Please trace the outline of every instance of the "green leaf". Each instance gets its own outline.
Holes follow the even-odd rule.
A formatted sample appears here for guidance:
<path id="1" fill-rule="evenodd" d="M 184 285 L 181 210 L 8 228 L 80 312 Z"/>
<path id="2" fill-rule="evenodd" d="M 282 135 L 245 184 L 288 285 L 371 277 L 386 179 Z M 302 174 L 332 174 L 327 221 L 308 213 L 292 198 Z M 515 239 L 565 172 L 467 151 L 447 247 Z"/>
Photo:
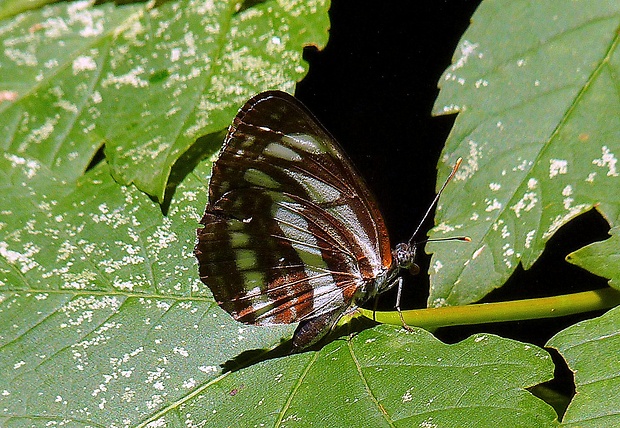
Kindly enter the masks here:
<path id="1" fill-rule="evenodd" d="M 56 2 L 58 0 L 2 0 L 0 3 L 0 19 L 4 19 L 17 14 L 28 10 L 35 9 L 44 5 Z"/>
<path id="2" fill-rule="evenodd" d="M 226 373 L 180 406 L 168 409 L 157 418 L 158 425 L 174 424 L 179 414 L 190 415 L 194 424 L 204 423 L 208 426 L 363 426 L 382 427 L 409 426 L 544 427 L 555 426 L 556 414 L 550 406 L 523 389 L 552 378 L 553 364 L 548 354 L 539 348 L 490 335 L 477 335 L 455 345 L 445 345 L 421 329 L 411 333 L 399 328 L 381 326 L 362 332 L 350 339 L 336 340 L 321 350 L 263 362 L 236 372 Z"/>
<path id="3" fill-rule="evenodd" d="M 548 341 L 547 345 L 557 349 L 567 362 L 570 369 L 574 372 L 576 393 L 568 407 L 563 419 L 563 426 L 584 427 L 611 427 L 620 425 L 620 407 L 617 393 L 620 389 L 620 378 L 618 370 L 618 355 L 620 355 L 620 336 L 617 329 L 620 324 L 620 308 L 615 308 L 600 317 L 576 324 L 558 333 Z"/>
<path id="4" fill-rule="evenodd" d="M 134 425 L 174 402 L 185 399 L 199 386 L 214 380 L 221 374 L 223 364 L 244 351 L 279 342 L 282 336 L 289 336 L 292 327 L 266 329 L 239 325 L 215 304 L 209 290 L 199 281 L 193 250 L 197 222 L 205 203 L 204 187 L 207 168 L 202 165 L 179 186 L 168 216 L 163 217 L 159 206 L 134 187 L 119 186 L 111 177 L 107 165 L 103 164 L 90 171 L 75 185 L 64 183 L 38 162 L 5 153 L 0 159 L 1 182 L 0 273 L 0 368 L 0 420 L 2 424 L 33 425 L 69 420 L 78 425 Z"/>
<path id="5" fill-rule="evenodd" d="M 486 421 L 503 421 L 510 426 L 552 426 L 555 415 L 549 406 L 522 389 L 550 379 L 554 367 L 548 355 L 536 347 L 488 335 L 476 336 L 456 345 L 444 345 L 422 330 L 410 334 L 401 329 L 386 326 L 362 332 L 351 340 L 337 340 L 322 350 L 264 362 L 232 372 L 224 372 L 223 367 L 235 367 L 234 358 L 245 364 L 251 360 L 244 352 L 274 346 L 292 334 L 292 325 L 279 328 L 249 327 L 236 322 L 215 304 L 208 289 L 199 281 L 192 253 L 196 222 L 205 203 L 204 188 L 209 165 L 202 164 L 177 189 L 168 217 L 162 217 L 159 206 L 134 187 L 121 186 L 111 179 L 106 163 L 99 165 L 80 179 L 77 186 L 60 181 L 52 172 L 36 162 L 5 153 L 1 160 L 3 196 L 0 211 L 4 214 L 0 242 L 0 275 L 8 281 L 0 283 L 0 404 L 2 425 L 25 425 L 71 423 L 77 426 L 152 425 L 182 426 L 188 420 L 212 426 L 234 425 L 238 420 L 306 426 L 308 421 L 346 426 L 362 417 L 381 425 L 406 426 L 416 422 L 476 421 L 479 427 Z"/>
<path id="6" fill-rule="evenodd" d="M 268 89 L 292 90 L 308 69 L 302 58 L 302 48 L 308 45 L 325 46 L 328 35 L 328 1 L 322 0 L 294 4 L 266 1 L 241 10 L 239 1 L 179 1 L 166 2 L 154 9 L 151 3 L 119 7 L 111 5 L 92 6 L 87 2 L 65 3 L 22 14 L 0 26 L 0 39 L 9 54 L 0 60 L 4 75 L 13 77 L 0 82 L 0 125 L 3 129 L 0 146 L 18 155 L 36 159 L 70 180 L 81 175 L 95 153 L 104 144 L 114 177 L 123 184 L 135 183 L 140 189 L 162 200 L 173 165 L 199 136 L 217 132 L 228 126 L 231 118 L 243 102 L 256 93 Z"/>
<path id="7" fill-rule="evenodd" d="M 610 230 L 611 238 L 604 241 L 594 243 L 586 246 L 572 253 L 567 256 L 567 261 L 583 268 L 595 274 L 609 279 L 609 285 L 620 290 L 620 227 L 616 226 Z"/>
<path id="8" fill-rule="evenodd" d="M 541 254 L 546 243 L 561 226 L 576 216 L 595 207 L 608 219 L 614 219 L 620 207 L 620 171 L 616 163 L 620 152 L 620 101 L 616 76 L 620 73 L 619 34 L 620 2 L 591 1 L 585 9 L 581 3 L 550 2 L 500 1 L 482 3 L 472 18 L 472 24 L 460 41 L 453 61 L 440 80 L 441 91 L 434 107 L 434 114 L 459 113 L 441 159 L 441 176 L 445 176 L 458 157 L 464 157 L 463 165 L 441 198 L 432 238 L 467 234 L 473 242 L 433 243 L 426 248 L 432 253 L 430 306 L 466 304 L 480 299 L 502 285 L 520 263 L 528 269 Z"/>

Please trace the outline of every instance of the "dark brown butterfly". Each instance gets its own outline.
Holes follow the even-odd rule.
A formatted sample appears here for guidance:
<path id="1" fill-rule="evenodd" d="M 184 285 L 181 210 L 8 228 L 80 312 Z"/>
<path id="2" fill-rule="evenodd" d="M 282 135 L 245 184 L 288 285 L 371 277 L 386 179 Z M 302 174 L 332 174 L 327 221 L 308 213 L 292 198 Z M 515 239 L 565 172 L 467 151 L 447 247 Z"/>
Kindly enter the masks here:
<path id="1" fill-rule="evenodd" d="M 255 96 L 240 109 L 231 126 L 212 172 L 206 209 L 195 250 L 201 279 L 212 291 L 217 303 L 237 320 L 247 324 L 270 325 L 300 322 L 293 338 L 293 349 L 297 350 L 314 344 L 327 333 L 347 310 L 389 289 L 399 282 L 399 269 L 415 269 L 415 243 L 401 243 L 392 251 L 384 221 L 373 196 L 337 142 L 298 100 L 284 92 L 268 91 Z"/>

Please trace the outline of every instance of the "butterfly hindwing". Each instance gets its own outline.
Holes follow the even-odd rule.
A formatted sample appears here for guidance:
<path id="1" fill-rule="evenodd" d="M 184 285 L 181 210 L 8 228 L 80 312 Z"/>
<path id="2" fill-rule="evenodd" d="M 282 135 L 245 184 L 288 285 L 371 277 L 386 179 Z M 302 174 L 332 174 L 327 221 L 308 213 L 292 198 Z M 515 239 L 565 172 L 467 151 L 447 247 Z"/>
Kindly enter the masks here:
<path id="1" fill-rule="evenodd" d="M 209 187 L 209 200 L 199 233 L 196 254 L 199 261 L 201 278 L 211 289 L 217 302 L 237 319 L 246 323 L 266 325 L 301 321 L 321 317 L 330 320 L 343 311 L 365 292 L 364 286 L 391 265 L 391 256 L 386 229 L 373 197 L 337 143 L 302 104 L 286 93 L 273 91 L 256 95 L 240 110 L 230 129 L 213 171 Z"/>

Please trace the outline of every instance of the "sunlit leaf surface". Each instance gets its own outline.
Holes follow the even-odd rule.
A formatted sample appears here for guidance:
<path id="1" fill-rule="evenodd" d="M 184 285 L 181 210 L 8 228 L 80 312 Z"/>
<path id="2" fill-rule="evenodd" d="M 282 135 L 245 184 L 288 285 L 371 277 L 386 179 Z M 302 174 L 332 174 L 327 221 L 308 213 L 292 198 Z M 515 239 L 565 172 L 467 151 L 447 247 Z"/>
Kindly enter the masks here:
<path id="1" fill-rule="evenodd" d="M 434 108 L 434 114 L 459 113 L 442 158 L 442 177 L 459 156 L 464 158 L 462 167 L 440 201 L 433 237 L 464 235 L 472 237 L 472 243 L 435 243 L 426 249 L 432 253 L 430 306 L 465 304 L 476 301 L 503 284 L 520 262 L 527 269 L 537 260 L 551 236 L 567 221 L 595 206 L 608 219 L 615 219 L 620 207 L 620 166 L 616 164 L 620 153 L 620 102 L 617 79 L 620 69 L 618 34 L 620 3 L 604 1 L 574 2 L 551 1 L 547 2 L 496 1 L 483 2 L 472 18 L 472 24 L 460 41 L 451 65 L 439 81 L 441 91 Z"/>
<path id="2" fill-rule="evenodd" d="M 0 39 L 5 53 L 0 59 L 3 77 L 0 82 L 0 148 L 35 159 L 70 180 L 81 175 L 94 154 L 103 144 L 115 178 L 126 184 L 132 183 L 161 200 L 173 165 L 198 137 L 224 129 L 240 105 L 255 93 L 268 89 L 293 90 L 294 84 L 307 73 L 307 63 L 301 58 L 306 45 L 324 46 L 327 42 L 329 22 L 327 14 L 328 2 L 323 0 L 293 3 L 272 1 L 258 2 L 249 7 L 237 1 L 216 1 L 189 0 L 164 2 L 154 9 L 149 2 L 117 7 L 110 3 L 94 7 L 87 1 L 62 3 L 18 15 L 0 24 Z"/>

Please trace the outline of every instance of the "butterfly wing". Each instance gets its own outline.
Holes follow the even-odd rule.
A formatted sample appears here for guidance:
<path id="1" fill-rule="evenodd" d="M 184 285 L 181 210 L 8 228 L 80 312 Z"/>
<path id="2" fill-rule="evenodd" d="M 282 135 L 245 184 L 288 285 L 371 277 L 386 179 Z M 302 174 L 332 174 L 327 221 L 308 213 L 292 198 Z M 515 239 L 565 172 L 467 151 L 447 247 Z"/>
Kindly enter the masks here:
<path id="1" fill-rule="evenodd" d="M 198 259 L 201 279 L 210 287 L 218 304 L 238 320 L 246 323 L 266 325 L 302 321 L 344 310 L 358 297 L 367 292 L 366 287 L 391 266 L 391 253 L 386 229 L 374 199 L 338 144 L 303 105 L 293 97 L 283 92 L 269 91 L 258 95 L 248 101 L 235 118 L 214 167 L 209 187 L 209 198 L 195 250 Z"/>

